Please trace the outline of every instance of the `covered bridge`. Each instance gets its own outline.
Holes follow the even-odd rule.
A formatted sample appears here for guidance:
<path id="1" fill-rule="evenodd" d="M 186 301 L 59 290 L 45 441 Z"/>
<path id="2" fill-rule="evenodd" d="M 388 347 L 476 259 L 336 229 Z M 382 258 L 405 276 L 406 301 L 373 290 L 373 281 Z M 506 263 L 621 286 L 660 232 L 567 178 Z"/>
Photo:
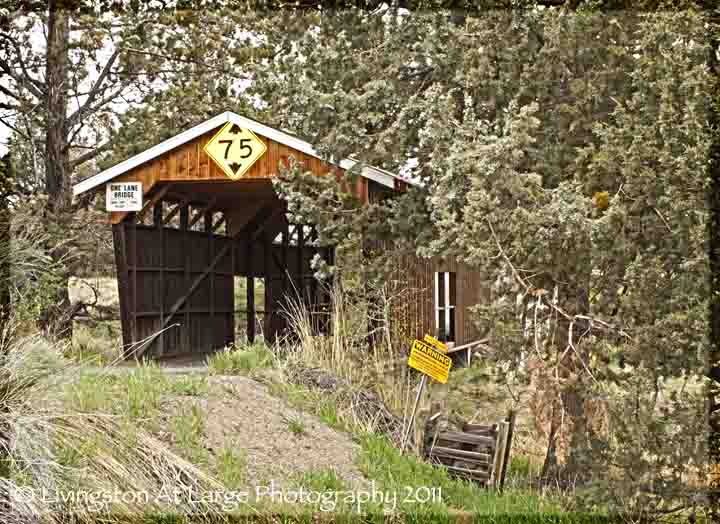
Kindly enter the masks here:
<path id="1" fill-rule="evenodd" d="M 265 339 L 272 340 L 286 328 L 282 310 L 286 297 L 301 298 L 313 313 L 319 330 L 328 319 L 328 296 L 315 279 L 309 263 L 317 252 L 333 260 L 332 246 L 318 246 L 313 225 L 288 223 L 285 203 L 275 193 L 271 180 L 291 156 L 319 176 L 341 176 L 357 162 L 349 158 L 334 164 L 324 161 L 310 144 L 294 136 L 232 112 L 222 113 L 75 185 L 74 196 L 105 189 L 112 226 L 119 295 L 123 343 L 128 355 L 162 357 L 213 351 L 234 342 L 236 315 L 240 312 L 245 321 L 247 338 L 253 342 L 261 329 Z M 417 297 L 404 305 L 404 317 L 418 333 L 444 331 L 459 344 L 468 336 L 463 307 L 477 302 L 478 289 L 474 278 L 451 261 L 415 260 L 406 262 L 402 273 L 417 290 Z M 365 165 L 353 189 L 364 203 L 381 194 L 401 190 L 406 182 L 391 172 Z M 245 309 L 239 311 L 235 302 L 235 277 L 245 277 Z M 257 304 L 256 287 L 262 281 L 263 303 Z"/>

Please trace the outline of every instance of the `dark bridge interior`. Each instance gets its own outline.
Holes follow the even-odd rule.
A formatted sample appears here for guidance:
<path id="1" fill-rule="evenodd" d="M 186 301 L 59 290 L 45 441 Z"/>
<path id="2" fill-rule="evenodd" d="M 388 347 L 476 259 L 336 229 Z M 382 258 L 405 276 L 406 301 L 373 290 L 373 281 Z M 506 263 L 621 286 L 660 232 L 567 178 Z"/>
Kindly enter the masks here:
<path id="1" fill-rule="evenodd" d="M 314 278 L 310 260 L 317 254 L 330 259 L 333 255 L 333 248 L 318 246 L 315 227 L 287 222 L 285 203 L 276 196 L 270 179 L 255 179 L 239 184 L 231 182 L 174 182 L 155 185 L 142 210 L 127 215 L 124 220 L 113 226 L 124 347 L 126 356 L 159 358 L 212 352 L 235 341 L 236 325 L 245 325 L 245 335 L 251 343 L 261 334 L 269 343 L 286 334 L 285 307 L 289 300 L 300 300 L 307 306 L 315 330 L 324 331 L 329 327 L 329 296 L 326 284 Z M 245 279 L 244 301 L 235 301 L 236 277 Z M 264 306 L 256 304 L 256 283 L 264 288 Z"/>

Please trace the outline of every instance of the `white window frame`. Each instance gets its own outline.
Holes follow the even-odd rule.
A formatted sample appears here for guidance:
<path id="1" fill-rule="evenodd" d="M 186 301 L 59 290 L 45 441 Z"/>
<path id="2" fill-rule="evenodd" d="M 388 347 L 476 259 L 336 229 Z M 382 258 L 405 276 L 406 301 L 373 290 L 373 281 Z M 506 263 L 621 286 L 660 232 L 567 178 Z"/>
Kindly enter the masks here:
<path id="1" fill-rule="evenodd" d="M 450 328 L 450 310 L 456 308 L 456 304 L 450 304 L 450 276 L 451 272 L 444 271 L 446 272 L 435 272 L 434 277 L 434 293 L 435 315 L 435 328 L 438 333 L 440 326 L 440 314 L 442 309 L 444 316 L 445 334 L 449 336 L 451 331 Z M 440 308 L 439 292 L 440 277 L 444 279 L 444 300 L 445 308 Z M 457 274 L 456 276 L 456 285 L 457 283 Z"/>

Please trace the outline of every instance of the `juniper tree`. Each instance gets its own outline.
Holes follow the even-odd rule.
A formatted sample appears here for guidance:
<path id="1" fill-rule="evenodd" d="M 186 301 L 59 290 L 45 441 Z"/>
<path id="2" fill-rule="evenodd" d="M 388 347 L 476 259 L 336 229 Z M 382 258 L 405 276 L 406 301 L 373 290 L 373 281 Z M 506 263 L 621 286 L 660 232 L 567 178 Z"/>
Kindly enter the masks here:
<path id="1" fill-rule="evenodd" d="M 404 248 L 417 238 L 416 254 L 454 256 L 482 270 L 492 298 L 474 309 L 477 321 L 490 338 L 495 361 L 513 374 L 530 380 L 531 371 L 540 372 L 550 436 L 545 475 L 571 482 L 591 482 L 607 501 L 666 510 L 676 500 L 692 504 L 690 482 L 706 465 L 701 404 L 707 321 L 708 269 L 705 251 L 708 130 L 707 109 L 712 80 L 708 75 L 704 15 L 691 10 L 668 13 L 602 14 L 551 9 L 491 13 L 457 22 L 446 12 L 414 14 L 391 9 L 381 13 L 309 13 L 293 18 L 285 32 L 267 30 L 267 46 L 283 50 L 252 87 L 273 109 L 273 118 L 337 157 L 350 155 L 397 172 L 412 158 L 412 175 L 424 187 L 356 213 L 332 181 L 312 182 L 303 176 L 285 177 L 281 191 L 307 219 L 332 216 L 327 207 L 335 203 L 335 222 L 317 221 L 327 238 L 341 241 L 352 231 L 395 237 Z M 567 451 L 555 453 L 559 437 Z"/>

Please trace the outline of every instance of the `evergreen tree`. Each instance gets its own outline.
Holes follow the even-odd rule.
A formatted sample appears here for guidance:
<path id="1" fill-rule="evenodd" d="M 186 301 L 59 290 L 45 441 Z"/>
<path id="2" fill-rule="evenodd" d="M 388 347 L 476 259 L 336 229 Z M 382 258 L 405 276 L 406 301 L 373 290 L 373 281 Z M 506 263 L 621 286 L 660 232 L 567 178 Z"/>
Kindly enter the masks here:
<path id="1" fill-rule="evenodd" d="M 404 249 L 415 240 L 418 255 L 454 256 L 480 269 L 492 294 L 489 302 L 476 305 L 475 316 L 496 350 L 492 357 L 510 376 L 534 382 L 536 414 L 549 436 L 544 474 L 548 479 L 599 486 L 606 501 L 662 510 L 677 500 L 692 502 L 687 471 L 706 472 L 705 418 L 701 405 L 705 361 L 709 271 L 705 249 L 707 161 L 710 141 L 707 112 L 711 87 L 704 13 L 691 10 L 668 13 L 598 14 L 579 5 L 576 13 L 565 8 L 494 12 L 457 21 L 447 12 L 414 13 L 392 8 L 373 14 L 361 12 L 309 13 L 292 19 L 284 32 L 267 29 L 267 46 L 282 50 L 252 87 L 273 108 L 275 123 L 291 128 L 337 158 L 351 155 L 393 171 L 415 165 L 409 172 L 424 186 L 360 213 L 350 213 L 338 187 L 295 174 L 280 185 L 292 208 L 323 225 L 320 233 L 341 241 L 351 231 L 395 238 Z M 330 226 L 323 220 L 334 201 L 337 220 Z"/>

